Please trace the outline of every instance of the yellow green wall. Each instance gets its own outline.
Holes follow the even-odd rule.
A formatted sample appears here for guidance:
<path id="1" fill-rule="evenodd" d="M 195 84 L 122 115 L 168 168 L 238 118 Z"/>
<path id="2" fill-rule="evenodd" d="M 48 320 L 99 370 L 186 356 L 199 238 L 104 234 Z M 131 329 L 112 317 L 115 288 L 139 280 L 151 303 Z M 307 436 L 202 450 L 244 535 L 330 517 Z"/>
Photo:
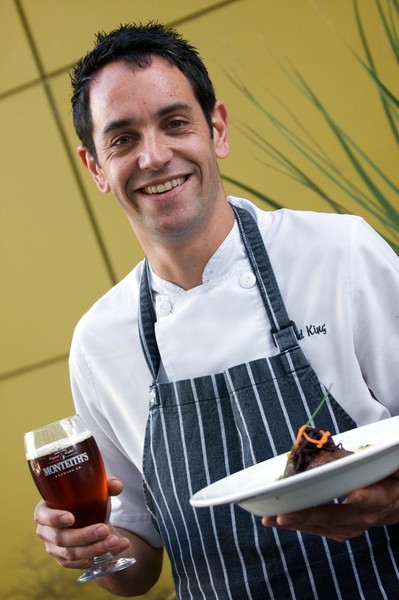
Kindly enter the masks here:
<path id="1" fill-rule="evenodd" d="M 232 84 L 227 74 L 239 77 L 270 110 L 285 118 L 283 102 L 320 135 L 329 152 L 341 159 L 337 148 L 318 117 L 285 76 L 277 63 L 294 64 L 318 93 L 335 117 L 393 176 L 397 169 L 396 155 L 379 109 L 377 94 L 342 40 L 361 50 L 350 0 L 146 0 L 0 0 L 0 73 L 1 175 L 0 230 L 0 393 L 2 406 L 1 525 L 2 538 L 0 595 L 13 586 L 24 590 L 23 598 L 37 598 L 26 591 L 43 566 L 53 564 L 36 538 L 32 512 L 38 498 L 24 461 L 22 432 L 73 412 L 68 380 L 67 357 L 73 328 L 82 313 L 141 258 L 141 251 L 113 197 L 100 195 L 75 158 L 76 140 L 71 126 L 68 69 L 91 46 L 95 30 L 111 30 L 123 21 L 155 19 L 174 25 L 198 47 L 209 68 L 218 96 L 226 100 L 231 116 L 231 156 L 220 164 L 221 173 L 236 177 L 288 207 L 328 211 L 328 207 L 313 194 L 265 164 L 270 161 L 241 133 L 241 125 L 249 125 L 264 133 L 271 142 L 281 142 L 273 129 Z M 394 76 L 373 0 L 361 0 L 360 4 L 370 38 L 375 42 L 383 75 L 392 80 Z M 110 597 L 95 587 L 79 588 L 80 597 Z M 53 575 L 62 582 L 74 579 L 75 575 L 54 567 Z M 29 547 L 37 564 L 33 570 L 25 566 Z M 226 185 L 226 192 L 240 194 L 239 190 Z M 159 598 L 166 598 L 168 594 L 161 585 Z M 66 592 L 53 598 L 68 598 Z M 351 211 L 362 212 L 350 204 Z"/>

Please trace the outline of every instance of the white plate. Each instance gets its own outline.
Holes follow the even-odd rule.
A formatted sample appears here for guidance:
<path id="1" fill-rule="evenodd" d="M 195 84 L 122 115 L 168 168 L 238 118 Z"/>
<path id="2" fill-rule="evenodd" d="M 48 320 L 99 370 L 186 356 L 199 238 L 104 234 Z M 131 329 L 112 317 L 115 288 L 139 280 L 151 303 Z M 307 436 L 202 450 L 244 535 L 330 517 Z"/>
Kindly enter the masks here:
<path id="1" fill-rule="evenodd" d="M 354 454 L 321 466 L 307 472 L 297 474 L 286 479 L 278 480 L 284 471 L 287 459 L 287 453 L 262 462 L 215 482 L 194 494 L 190 500 L 191 505 L 195 507 L 206 507 L 230 503 L 235 503 L 258 516 L 266 515 L 271 516 L 300 510 L 325 503 L 333 499 L 344 496 L 352 490 L 369 485 L 389 475 L 399 468 L 399 417 L 394 417 L 351 430 L 333 437 L 336 444 L 341 443 L 345 449 L 355 451 L 365 445 L 372 444 Z"/>

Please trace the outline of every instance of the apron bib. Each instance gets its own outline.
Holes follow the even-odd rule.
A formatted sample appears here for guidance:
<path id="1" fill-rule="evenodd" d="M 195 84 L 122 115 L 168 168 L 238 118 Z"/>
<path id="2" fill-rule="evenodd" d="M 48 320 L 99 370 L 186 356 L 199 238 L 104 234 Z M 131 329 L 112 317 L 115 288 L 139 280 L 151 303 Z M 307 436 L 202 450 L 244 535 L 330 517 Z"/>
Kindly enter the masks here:
<path id="1" fill-rule="evenodd" d="M 317 536 L 262 527 L 259 518 L 234 505 L 195 509 L 189 503 L 190 497 L 200 489 L 221 478 L 286 451 L 291 447 L 299 427 L 308 421 L 326 391 L 298 345 L 295 324 L 289 319 L 261 236 L 254 218 L 245 209 L 233 207 L 241 234 L 270 323 L 278 354 L 235 366 L 217 374 L 169 383 L 157 383 L 160 361 L 154 327 L 156 319 L 151 296 L 147 261 L 141 279 L 139 328 L 142 345 L 153 379 L 150 391 L 150 408 L 145 439 L 143 465 L 144 491 L 148 508 L 170 558 L 178 598 L 182 600 L 241 600 L 338 599 L 397 600 L 399 596 L 399 574 L 398 563 L 399 527 L 373 529 L 347 543 L 333 542 Z M 317 416 L 317 424 L 335 434 L 353 428 L 356 424 L 330 394 Z"/>

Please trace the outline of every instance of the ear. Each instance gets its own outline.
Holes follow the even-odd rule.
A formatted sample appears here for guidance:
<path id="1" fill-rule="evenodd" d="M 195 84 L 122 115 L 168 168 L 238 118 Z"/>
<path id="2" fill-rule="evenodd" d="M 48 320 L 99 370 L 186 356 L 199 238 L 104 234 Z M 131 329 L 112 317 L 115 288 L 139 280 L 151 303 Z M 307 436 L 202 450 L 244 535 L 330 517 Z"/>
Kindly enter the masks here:
<path id="1" fill-rule="evenodd" d="M 88 169 L 92 176 L 100 192 L 104 193 L 108 193 L 110 191 L 110 187 L 108 183 L 100 166 L 90 152 L 83 146 L 79 146 L 77 150 L 80 159 L 83 165 Z"/>
<path id="2" fill-rule="evenodd" d="M 215 149 L 216 157 L 220 159 L 227 157 L 229 153 L 228 130 L 228 114 L 225 105 L 221 101 L 217 101 L 214 108 L 212 118 L 213 133 L 214 137 L 213 140 Z"/>

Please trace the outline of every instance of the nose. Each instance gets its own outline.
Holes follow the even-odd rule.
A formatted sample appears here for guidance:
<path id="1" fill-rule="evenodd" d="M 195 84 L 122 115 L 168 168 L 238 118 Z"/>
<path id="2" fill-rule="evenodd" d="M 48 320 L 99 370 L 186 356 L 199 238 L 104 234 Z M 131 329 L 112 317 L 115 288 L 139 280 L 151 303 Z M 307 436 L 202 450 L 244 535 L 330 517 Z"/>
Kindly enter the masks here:
<path id="1" fill-rule="evenodd" d="M 167 139 L 162 135 L 154 133 L 148 133 L 142 138 L 139 150 L 138 162 L 140 169 L 145 170 L 151 169 L 152 170 L 159 170 L 169 162 L 172 156 L 172 151 Z"/>

